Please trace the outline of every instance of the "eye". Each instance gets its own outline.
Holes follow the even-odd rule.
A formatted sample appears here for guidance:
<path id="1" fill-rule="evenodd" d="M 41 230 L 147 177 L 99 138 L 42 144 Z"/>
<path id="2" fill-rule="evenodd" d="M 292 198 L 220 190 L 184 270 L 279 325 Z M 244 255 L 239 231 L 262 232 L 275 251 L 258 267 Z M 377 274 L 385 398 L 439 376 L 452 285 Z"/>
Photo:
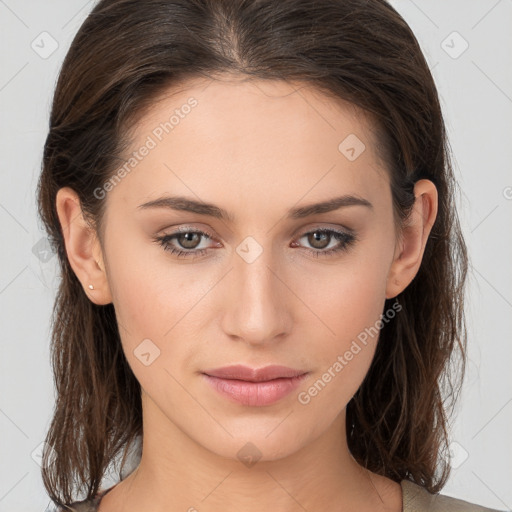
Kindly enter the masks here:
<path id="1" fill-rule="evenodd" d="M 210 240 L 214 238 L 208 233 L 198 230 L 189 229 L 187 230 L 181 229 L 179 232 L 155 237 L 153 240 L 158 243 L 167 251 L 179 258 L 192 258 L 199 257 L 207 253 L 208 247 L 204 248 L 200 248 L 202 238 Z M 302 235 L 299 239 L 307 238 L 307 243 L 311 245 L 313 249 L 306 248 L 314 257 L 325 256 L 329 256 L 346 250 L 358 240 L 355 234 L 326 228 L 319 228 Z M 292 242 L 292 247 L 302 247 L 296 242 Z"/>
<path id="2" fill-rule="evenodd" d="M 159 243 L 165 250 L 175 255 L 179 258 L 196 257 L 201 256 L 207 252 L 207 249 L 203 248 L 198 248 L 200 244 L 201 238 L 211 239 L 212 238 L 209 234 L 202 231 L 189 229 L 185 231 L 183 229 L 178 232 L 154 238 L 154 241 Z M 174 243 L 175 241 L 178 245 L 178 248 Z"/>
<path id="3" fill-rule="evenodd" d="M 329 256 L 342 251 L 346 251 L 357 239 L 356 234 L 325 228 L 319 228 L 304 234 L 298 239 L 307 238 L 307 243 L 314 247 L 314 250 L 306 249 L 316 257 L 323 256 Z M 292 245 L 297 246 L 296 241 Z"/>

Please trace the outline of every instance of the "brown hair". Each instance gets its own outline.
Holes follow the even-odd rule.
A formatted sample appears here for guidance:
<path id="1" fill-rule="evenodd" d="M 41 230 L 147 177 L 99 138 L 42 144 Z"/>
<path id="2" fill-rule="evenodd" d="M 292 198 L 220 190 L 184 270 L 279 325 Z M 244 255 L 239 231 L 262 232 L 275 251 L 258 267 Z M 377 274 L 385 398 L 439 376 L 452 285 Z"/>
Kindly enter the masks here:
<path id="1" fill-rule="evenodd" d="M 110 177 L 129 142 L 128 131 L 161 92 L 188 79 L 228 72 L 256 79 L 300 81 L 354 105 L 371 118 L 378 137 L 378 147 L 389 171 L 395 218 L 404 222 L 414 202 L 413 184 L 422 177 L 433 181 L 438 191 L 438 214 L 426 246 L 421 266 L 411 284 L 397 297 L 403 310 L 382 328 L 375 356 L 365 380 L 347 407 L 347 440 L 352 454 L 365 468 L 397 481 L 409 479 L 436 493 L 446 482 L 450 468 L 446 460 L 448 410 L 447 397 L 455 403 L 464 374 L 466 334 L 463 301 L 468 258 L 454 202 L 456 184 L 450 160 L 450 152 L 436 87 L 417 40 L 405 20 L 384 0 L 102 0 L 95 6 L 76 35 L 64 61 L 56 87 L 38 190 L 39 212 L 58 257 L 62 274 L 52 321 L 52 358 L 57 396 L 54 413 L 45 442 L 54 449 L 44 451 L 42 477 L 51 499 L 61 505 L 71 503 L 85 487 L 87 500 L 96 495 L 108 465 L 142 433 L 141 388 L 124 357 L 113 305 L 97 306 L 89 300 L 67 260 L 61 228 L 56 211 L 56 192 L 62 187 L 72 187 L 79 196 L 84 214 L 101 235 L 104 201 L 93 192 Z"/>

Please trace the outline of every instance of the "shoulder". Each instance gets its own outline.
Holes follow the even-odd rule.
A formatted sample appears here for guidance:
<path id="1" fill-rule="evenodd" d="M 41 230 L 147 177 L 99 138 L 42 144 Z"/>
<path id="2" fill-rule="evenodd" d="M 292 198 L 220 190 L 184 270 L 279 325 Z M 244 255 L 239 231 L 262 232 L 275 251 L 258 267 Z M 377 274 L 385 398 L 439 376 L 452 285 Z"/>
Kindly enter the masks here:
<path id="1" fill-rule="evenodd" d="M 78 501 L 66 506 L 55 506 L 52 508 L 47 508 L 44 512 L 97 512 L 98 506 L 93 500 L 86 500 L 82 501 Z"/>
<path id="2" fill-rule="evenodd" d="M 403 501 L 403 512 L 500 512 L 495 509 L 491 509 L 475 504 L 455 498 L 439 494 L 431 494 L 424 488 L 408 480 L 402 480 L 400 483 L 402 489 Z"/>
<path id="3" fill-rule="evenodd" d="M 98 503 L 96 499 L 92 500 L 87 500 L 74 502 L 69 505 L 65 507 L 61 506 L 58 506 L 46 512 L 97 512 L 98 508 Z"/>
<path id="4" fill-rule="evenodd" d="M 100 490 L 93 499 L 86 500 L 73 502 L 65 507 L 62 506 L 58 506 L 45 512 L 97 512 L 100 502 L 102 498 L 107 492 L 113 488 L 112 486 L 111 488 Z"/>

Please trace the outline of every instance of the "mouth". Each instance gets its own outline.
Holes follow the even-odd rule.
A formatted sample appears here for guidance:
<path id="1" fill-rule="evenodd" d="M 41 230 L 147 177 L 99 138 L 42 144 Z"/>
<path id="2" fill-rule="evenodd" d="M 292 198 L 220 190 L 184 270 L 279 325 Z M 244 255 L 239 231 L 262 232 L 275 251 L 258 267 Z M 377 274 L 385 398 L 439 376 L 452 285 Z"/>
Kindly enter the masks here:
<path id="1" fill-rule="evenodd" d="M 305 379 L 309 372 L 282 366 L 274 365 L 256 369 L 241 365 L 237 365 L 204 371 L 202 374 L 208 384 L 222 396 L 240 404 L 250 406 L 261 406 L 270 405 L 280 400 L 291 393 Z"/>

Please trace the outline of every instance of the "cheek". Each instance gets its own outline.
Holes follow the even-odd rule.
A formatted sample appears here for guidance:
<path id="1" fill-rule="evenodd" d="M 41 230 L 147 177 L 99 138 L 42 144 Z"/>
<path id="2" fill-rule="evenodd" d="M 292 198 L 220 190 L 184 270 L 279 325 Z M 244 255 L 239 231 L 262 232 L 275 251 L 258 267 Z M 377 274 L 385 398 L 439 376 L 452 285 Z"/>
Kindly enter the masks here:
<path id="1" fill-rule="evenodd" d="M 314 377 L 308 385 L 304 402 L 317 396 L 315 408 L 331 407 L 334 401 L 341 408 L 348 402 L 359 387 L 370 367 L 377 343 L 381 325 L 380 321 L 385 301 L 386 262 L 371 258 L 356 257 L 341 264 L 324 269 L 306 281 L 301 281 L 300 296 L 307 297 L 308 320 L 305 324 L 315 349 L 312 355 L 317 367 Z"/>
<path id="2" fill-rule="evenodd" d="M 173 328 L 204 292 L 205 285 L 199 279 L 198 274 L 193 265 L 177 265 L 158 244 L 142 237 L 141 234 L 133 233 L 120 222 L 118 227 L 109 233 L 106 250 L 109 262 L 108 277 L 118 320 L 125 326 L 133 343 L 142 338 L 154 338 L 162 341 L 166 333 Z"/>
<path id="3" fill-rule="evenodd" d="M 385 300 L 385 287 L 386 277 L 384 265 L 376 263 L 371 265 L 359 260 L 353 264 L 334 266 L 322 272 L 316 272 L 314 276 L 307 280 L 302 280 L 299 295 L 308 299 L 303 301 L 310 311 L 316 313 L 318 329 L 322 328 L 327 338 L 333 342 L 329 345 L 333 348 L 341 348 L 366 329 L 374 325 L 381 315 Z"/>
<path id="4" fill-rule="evenodd" d="M 193 266 L 176 268 L 149 243 L 132 244 L 124 242 L 131 237 L 122 237 L 118 234 L 111 237 L 107 249 L 109 265 L 108 277 L 124 352 L 134 372 L 141 384 L 152 375 L 156 369 L 169 366 L 169 361 L 178 361 L 183 359 L 183 354 L 179 354 L 178 350 L 186 350 L 187 344 L 172 343 L 173 338 L 189 339 L 194 333 L 184 331 L 194 329 L 195 324 L 189 320 L 194 317 L 194 305 L 198 303 L 205 292 L 205 286 L 193 272 Z M 144 371 L 150 367 L 152 372 Z"/>

